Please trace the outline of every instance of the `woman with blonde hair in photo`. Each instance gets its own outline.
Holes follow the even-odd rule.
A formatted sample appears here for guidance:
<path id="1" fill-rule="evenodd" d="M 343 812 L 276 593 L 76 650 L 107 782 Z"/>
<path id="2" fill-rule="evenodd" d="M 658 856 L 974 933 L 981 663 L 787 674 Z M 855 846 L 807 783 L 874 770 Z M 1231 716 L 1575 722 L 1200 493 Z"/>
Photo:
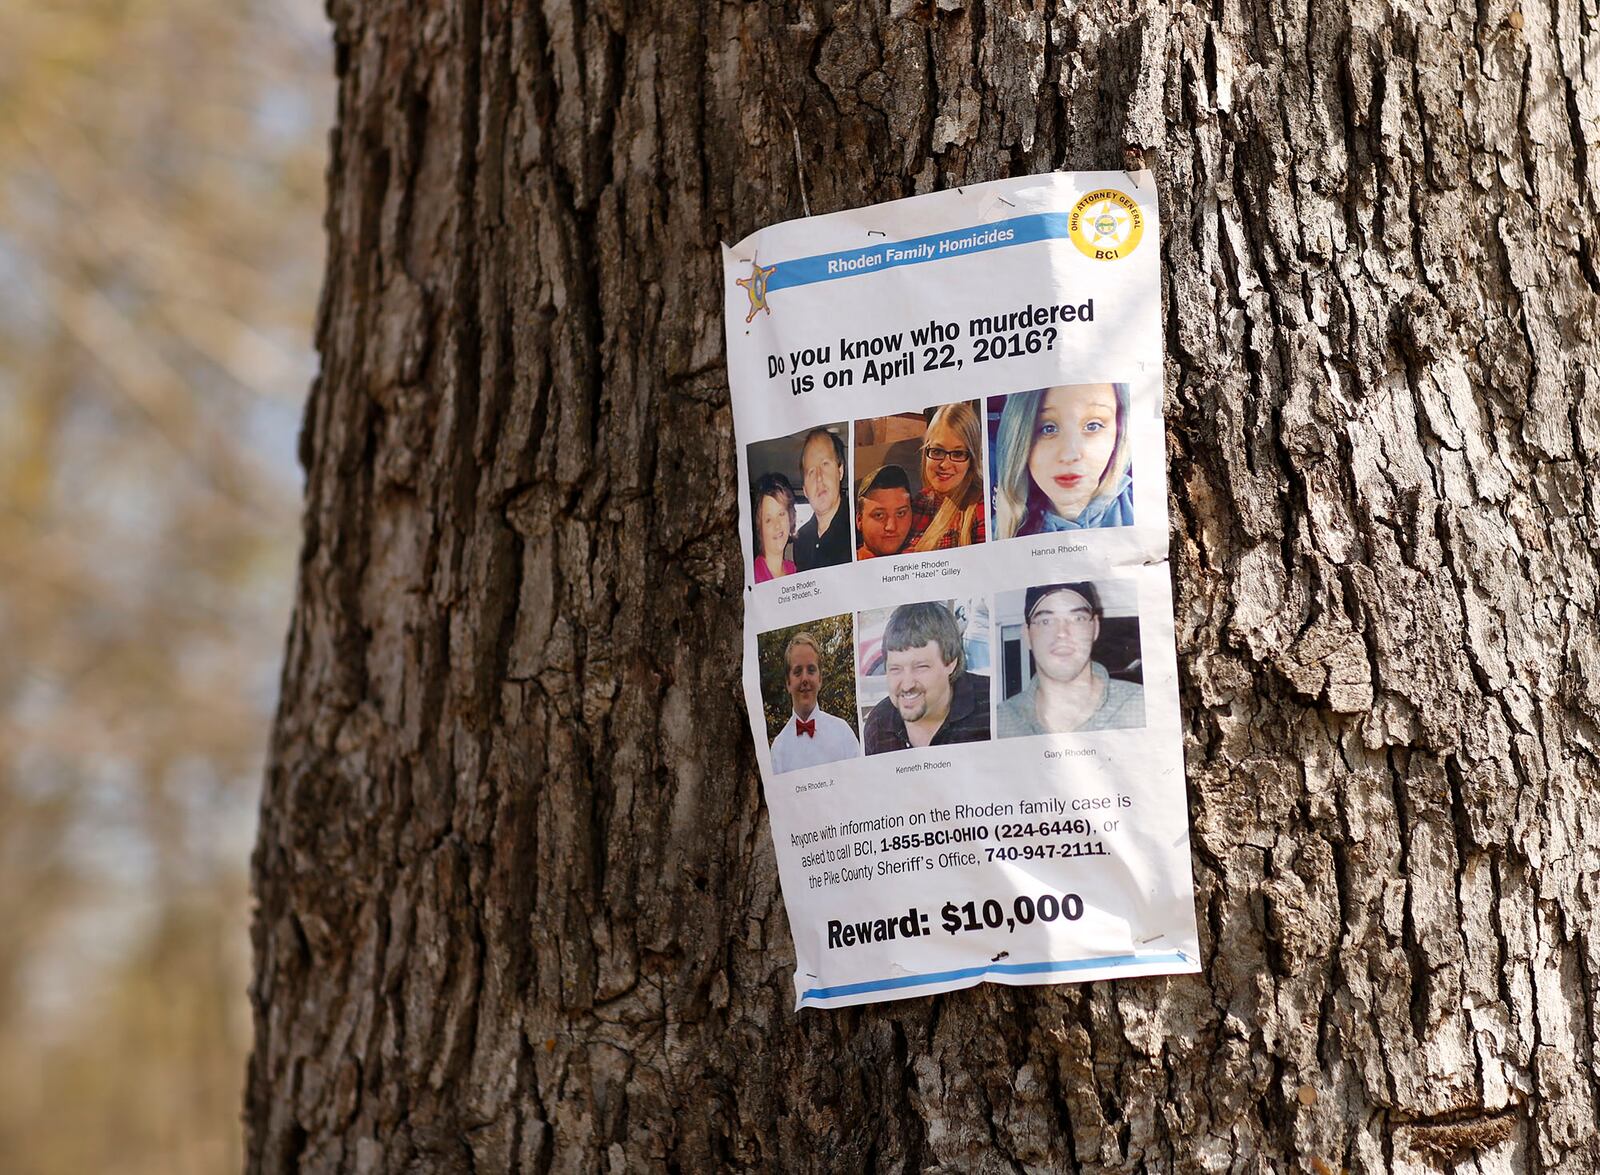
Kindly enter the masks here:
<path id="1" fill-rule="evenodd" d="M 1133 524 L 1132 482 L 1128 428 L 1128 384 L 1069 385 L 1016 393 L 1004 399 L 995 445 L 995 516 L 998 538 Z"/>
<path id="2" fill-rule="evenodd" d="M 905 552 L 924 552 L 985 542 L 986 534 L 984 505 L 982 500 L 981 429 L 977 410 L 971 403 L 961 402 L 937 408 L 926 427 L 922 450 L 921 491 L 914 497 L 912 525 Z"/>

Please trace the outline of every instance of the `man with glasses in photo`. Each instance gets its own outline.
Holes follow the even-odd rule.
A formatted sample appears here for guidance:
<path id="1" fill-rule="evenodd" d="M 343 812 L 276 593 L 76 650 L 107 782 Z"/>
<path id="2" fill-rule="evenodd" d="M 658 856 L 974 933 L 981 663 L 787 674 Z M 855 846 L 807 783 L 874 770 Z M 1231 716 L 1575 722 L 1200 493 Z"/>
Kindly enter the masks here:
<path id="1" fill-rule="evenodd" d="M 997 736 L 1003 737 L 1140 727 L 1145 723 L 1142 686 L 1111 678 L 1103 665 L 1093 659 L 1094 646 L 1100 635 L 1102 611 L 1098 591 L 1091 582 L 1048 584 L 1027 589 L 1024 602 L 1024 639 L 1032 655 L 1035 671 L 1019 693 L 1000 704 L 997 711 Z"/>

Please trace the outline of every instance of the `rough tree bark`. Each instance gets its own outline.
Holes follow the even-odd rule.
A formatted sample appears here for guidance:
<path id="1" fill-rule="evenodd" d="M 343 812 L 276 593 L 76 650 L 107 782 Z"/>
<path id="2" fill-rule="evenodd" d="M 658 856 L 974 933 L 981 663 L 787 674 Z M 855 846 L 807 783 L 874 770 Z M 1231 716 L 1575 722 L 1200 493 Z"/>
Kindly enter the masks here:
<path id="1" fill-rule="evenodd" d="M 333 0 L 340 82 L 318 378 L 307 407 L 305 544 L 255 861 L 256 1043 L 246 1096 L 251 1170 L 1060 1170 L 1593 1170 L 1600 1161 L 1600 937 L 1596 934 L 1600 648 L 1597 560 L 1600 352 L 1595 341 L 1599 33 L 1593 0 L 1359 0 L 1338 4 L 976 1 L 532 6 L 465 0 L 421 14 L 397 0 Z M 1140 156 L 1154 168 L 1163 202 L 1170 494 L 1203 976 L 1070 987 L 978 990 L 851 1011 L 792 1013 L 791 951 L 738 681 L 741 594 L 717 244 L 777 219 L 1022 172 L 1119 166 Z"/>

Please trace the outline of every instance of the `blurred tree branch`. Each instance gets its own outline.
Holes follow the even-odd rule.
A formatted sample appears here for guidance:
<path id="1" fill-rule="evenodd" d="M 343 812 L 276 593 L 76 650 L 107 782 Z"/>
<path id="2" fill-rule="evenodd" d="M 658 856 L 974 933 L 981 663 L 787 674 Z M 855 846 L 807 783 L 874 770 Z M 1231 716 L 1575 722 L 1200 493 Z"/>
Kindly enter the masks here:
<path id="1" fill-rule="evenodd" d="M 244 864 L 288 598 L 298 480 L 293 461 L 299 406 L 313 370 L 309 344 L 321 263 L 322 168 L 333 99 L 326 26 L 314 3 L 72 0 L 0 9 L 0 926 L 0 1168 L 35 1171 L 187 1171 L 233 1166 L 245 1036 Z"/>

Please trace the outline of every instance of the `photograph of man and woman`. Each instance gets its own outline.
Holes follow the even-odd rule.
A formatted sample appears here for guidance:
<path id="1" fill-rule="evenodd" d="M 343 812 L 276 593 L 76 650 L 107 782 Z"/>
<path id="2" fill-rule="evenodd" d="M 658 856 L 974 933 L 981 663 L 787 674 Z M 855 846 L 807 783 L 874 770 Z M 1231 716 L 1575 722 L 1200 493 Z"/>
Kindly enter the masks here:
<path id="1" fill-rule="evenodd" d="M 860 476 L 856 496 L 856 515 L 861 541 L 856 558 L 927 552 L 985 542 L 986 535 L 982 435 L 977 401 L 936 406 L 919 413 L 904 413 L 855 422 L 855 467 Z"/>
<path id="2" fill-rule="evenodd" d="M 860 756 L 852 638 L 852 616 L 846 614 L 819 619 L 757 635 L 758 657 L 764 716 L 775 775 Z"/>
<path id="3" fill-rule="evenodd" d="M 997 595 L 995 605 L 1000 644 L 1002 698 L 996 710 L 996 737 L 1003 738 L 1056 733 L 1144 727 L 1144 698 L 1136 588 L 1130 581 L 1111 580 L 1050 583 Z"/>
<path id="4" fill-rule="evenodd" d="M 993 467 L 991 491 L 996 539 L 1083 529 L 1132 525 L 1133 521 L 1133 482 L 1131 468 L 1128 384 L 1062 385 L 989 398 L 987 416 Z"/>
<path id="5" fill-rule="evenodd" d="M 990 736 L 990 622 L 987 601 L 981 597 L 967 600 L 944 600 L 863 611 L 858 618 L 859 703 L 865 749 L 868 755 L 907 749 L 988 740 Z"/>
<path id="6" fill-rule="evenodd" d="M 851 562 L 854 541 L 849 510 L 844 507 L 847 482 L 846 425 L 840 422 L 749 445 L 748 460 L 752 502 L 754 582 L 759 583 L 787 575 Z"/>

